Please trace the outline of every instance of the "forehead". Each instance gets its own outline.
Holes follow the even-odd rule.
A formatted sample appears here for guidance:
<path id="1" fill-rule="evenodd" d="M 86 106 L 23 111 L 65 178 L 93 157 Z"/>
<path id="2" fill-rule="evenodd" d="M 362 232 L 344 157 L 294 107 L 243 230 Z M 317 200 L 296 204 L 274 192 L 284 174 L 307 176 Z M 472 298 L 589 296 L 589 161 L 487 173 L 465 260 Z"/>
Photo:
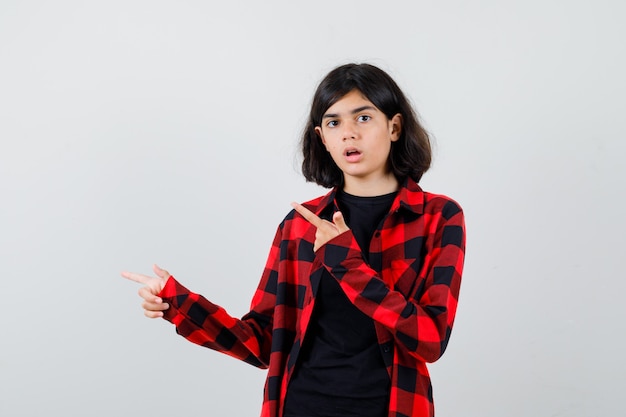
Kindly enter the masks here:
<path id="1" fill-rule="evenodd" d="M 325 114 L 337 114 L 347 112 L 351 112 L 356 109 L 364 107 L 371 107 L 376 110 L 378 110 L 374 104 L 360 91 L 355 89 L 349 92 L 342 97 L 338 100 L 326 110 Z"/>

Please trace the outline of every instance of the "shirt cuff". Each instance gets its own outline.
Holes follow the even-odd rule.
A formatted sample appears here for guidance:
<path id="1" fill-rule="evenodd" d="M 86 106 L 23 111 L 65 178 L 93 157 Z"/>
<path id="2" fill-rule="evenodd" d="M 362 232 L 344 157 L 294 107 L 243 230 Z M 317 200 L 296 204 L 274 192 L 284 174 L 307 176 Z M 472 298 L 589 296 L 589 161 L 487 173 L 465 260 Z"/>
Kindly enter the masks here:
<path id="1" fill-rule="evenodd" d="M 178 315 L 178 311 L 182 304 L 187 298 L 190 292 L 188 289 L 181 284 L 172 276 L 170 276 L 163 288 L 157 295 L 169 304 L 169 308 L 163 312 L 164 314 L 163 318 L 172 323 L 174 318 Z"/>

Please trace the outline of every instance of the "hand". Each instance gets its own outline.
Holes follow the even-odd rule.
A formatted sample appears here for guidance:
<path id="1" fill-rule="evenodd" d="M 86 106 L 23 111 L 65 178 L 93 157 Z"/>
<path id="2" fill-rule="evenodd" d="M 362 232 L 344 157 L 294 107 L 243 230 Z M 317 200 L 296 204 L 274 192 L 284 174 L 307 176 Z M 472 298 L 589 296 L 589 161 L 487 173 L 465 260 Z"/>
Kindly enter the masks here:
<path id="1" fill-rule="evenodd" d="M 122 277 L 146 285 L 138 290 L 138 295 L 144 299 L 143 305 L 145 317 L 156 318 L 163 317 L 163 312 L 169 308 L 168 304 L 163 302 L 161 298 L 157 296 L 162 290 L 166 282 L 170 276 L 169 272 L 160 268 L 154 264 L 153 269 L 157 277 L 152 277 L 145 275 L 125 271 L 121 273 Z"/>
<path id="2" fill-rule="evenodd" d="M 314 252 L 333 238 L 349 230 L 349 228 L 346 224 L 344 219 L 342 213 L 338 211 L 334 213 L 332 223 L 326 220 L 320 218 L 312 212 L 300 204 L 293 202 L 292 207 L 308 221 L 317 228 L 315 236 L 314 249 L 313 247 Z"/>

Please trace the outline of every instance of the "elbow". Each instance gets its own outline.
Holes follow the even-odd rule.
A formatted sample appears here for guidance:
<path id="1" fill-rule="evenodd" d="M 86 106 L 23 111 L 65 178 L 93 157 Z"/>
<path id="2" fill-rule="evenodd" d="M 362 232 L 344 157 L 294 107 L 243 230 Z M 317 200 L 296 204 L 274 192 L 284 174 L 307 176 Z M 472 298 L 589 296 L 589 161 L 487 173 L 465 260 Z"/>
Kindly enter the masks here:
<path id="1" fill-rule="evenodd" d="M 243 359 L 243 361 L 251 365 L 261 369 L 267 369 L 270 365 L 265 361 L 260 360 L 260 359 L 253 355 L 249 355 L 249 356 Z"/>
<path id="2" fill-rule="evenodd" d="M 437 334 L 441 337 L 431 340 L 415 340 L 402 333 L 398 333 L 397 338 L 401 345 L 407 348 L 409 354 L 415 357 L 422 362 L 429 363 L 433 363 L 440 359 L 447 347 L 451 331 L 451 328 L 447 328 Z"/>
<path id="3" fill-rule="evenodd" d="M 444 354 L 448 344 L 451 332 L 451 328 L 447 327 L 445 331 L 446 332 L 442 332 L 440 342 L 436 343 L 432 343 L 432 346 L 427 351 L 427 355 L 424 362 L 433 363 L 440 359 Z"/>

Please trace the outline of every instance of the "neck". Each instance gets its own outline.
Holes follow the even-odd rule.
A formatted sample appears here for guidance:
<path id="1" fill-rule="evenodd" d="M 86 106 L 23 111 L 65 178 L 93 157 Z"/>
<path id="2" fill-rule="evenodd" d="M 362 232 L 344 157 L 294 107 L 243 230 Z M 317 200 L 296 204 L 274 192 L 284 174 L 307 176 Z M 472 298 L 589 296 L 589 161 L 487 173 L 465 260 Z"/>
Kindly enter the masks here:
<path id="1" fill-rule="evenodd" d="M 399 182 L 392 173 L 386 175 L 386 176 L 368 180 L 344 176 L 344 183 L 343 190 L 347 193 L 355 196 L 364 197 L 370 197 L 388 194 L 397 191 L 399 187 Z"/>

